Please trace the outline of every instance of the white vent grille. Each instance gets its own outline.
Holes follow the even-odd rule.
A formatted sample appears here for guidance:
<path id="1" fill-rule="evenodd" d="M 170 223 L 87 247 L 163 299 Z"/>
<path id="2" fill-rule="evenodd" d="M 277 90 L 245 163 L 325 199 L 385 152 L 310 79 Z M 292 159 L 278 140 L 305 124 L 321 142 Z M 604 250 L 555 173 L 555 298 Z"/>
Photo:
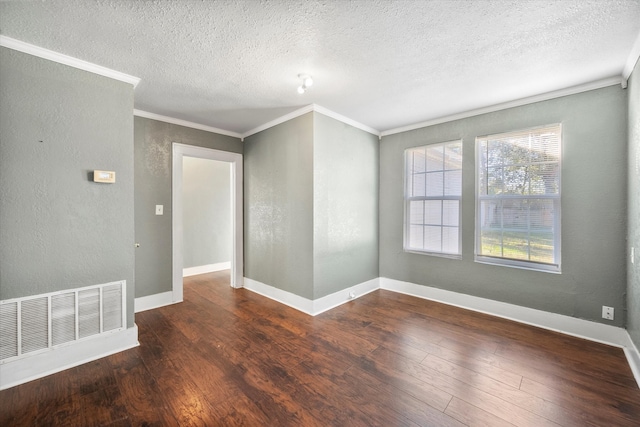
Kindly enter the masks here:
<path id="1" fill-rule="evenodd" d="M 76 338 L 76 321 L 75 310 L 76 304 L 75 297 L 75 293 L 68 293 L 66 294 L 56 295 L 51 297 L 52 329 L 52 345 L 56 345 L 75 340 Z"/>
<path id="2" fill-rule="evenodd" d="M 16 302 L 9 303 L 0 305 L 0 361 L 18 354 L 18 303 Z"/>
<path id="3" fill-rule="evenodd" d="M 124 305 L 117 302 L 124 299 L 122 286 L 110 285 L 103 287 L 103 302 L 104 300 L 103 308 L 103 329 L 106 331 L 122 328 L 124 325 L 124 314 L 123 310 Z"/>
<path id="4" fill-rule="evenodd" d="M 9 300 L 0 301 L 0 364 L 27 354 L 43 351 L 59 345 L 111 331 L 123 329 L 125 324 L 126 304 L 125 280 L 101 285 Z"/>
<path id="5" fill-rule="evenodd" d="M 100 333 L 100 289 L 88 289 L 78 293 L 79 329 L 79 337 L 82 338 Z"/>
<path id="6" fill-rule="evenodd" d="M 22 301 L 21 306 L 21 334 L 20 339 L 22 353 L 26 353 L 42 349 L 48 347 L 48 298 L 36 298 Z"/>

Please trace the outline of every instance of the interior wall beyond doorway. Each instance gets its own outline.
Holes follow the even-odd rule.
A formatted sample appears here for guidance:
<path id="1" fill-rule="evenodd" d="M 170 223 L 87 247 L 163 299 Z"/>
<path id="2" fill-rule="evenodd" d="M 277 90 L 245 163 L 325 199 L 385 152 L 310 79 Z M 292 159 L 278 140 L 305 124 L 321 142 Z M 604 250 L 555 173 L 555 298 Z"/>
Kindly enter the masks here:
<path id="1" fill-rule="evenodd" d="M 229 163 L 206 159 L 184 156 L 183 161 L 183 265 L 184 271 L 198 267 L 200 272 L 215 271 L 217 265 L 230 263 L 231 257 L 231 210 L 230 167 Z"/>

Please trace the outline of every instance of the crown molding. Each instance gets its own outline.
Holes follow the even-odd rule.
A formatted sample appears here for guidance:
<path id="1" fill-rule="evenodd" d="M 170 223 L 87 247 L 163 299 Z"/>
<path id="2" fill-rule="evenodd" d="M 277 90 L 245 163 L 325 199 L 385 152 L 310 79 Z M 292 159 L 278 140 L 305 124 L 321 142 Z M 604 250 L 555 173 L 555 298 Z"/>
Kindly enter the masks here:
<path id="1" fill-rule="evenodd" d="M 313 111 L 323 114 L 349 125 L 360 129 L 380 137 L 380 133 L 376 130 L 318 105 L 314 104 L 310 104 L 292 112 L 265 123 L 242 134 L 213 127 L 157 114 L 141 110 L 134 109 L 134 116 L 142 117 L 192 128 L 211 132 L 243 139 L 247 137 L 262 131 L 296 118 Z"/>
<path id="2" fill-rule="evenodd" d="M 640 57 L 640 32 L 635 41 L 629 54 L 626 62 L 622 72 L 622 78 L 626 81 L 630 76 L 634 69 L 635 65 Z"/>
<path id="3" fill-rule="evenodd" d="M 210 132 L 242 139 L 242 135 L 238 133 L 205 125 L 171 117 L 136 109 L 133 110 L 135 116 L 146 118 L 186 127 Z"/>
<path id="4" fill-rule="evenodd" d="M 301 108 L 266 123 L 248 131 L 241 135 L 243 139 L 259 132 L 283 123 L 303 115 L 310 112 L 316 112 L 327 116 L 351 126 L 380 137 L 380 132 L 375 129 L 344 116 L 316 104 L 310 104 Z"/>
<path id="5" fill-rule="evenodd" d="M 624 83 L 622 76 L 616 76 L 566 88 L 528 97 L 463 112 L 405 126 L 391 129 L 381 132 L 381 137 L 409 131 L 439 124 L 453 121 L 511 108 L 571 95 Z"/>
<path id="6" fill-rule="evenodd" d="M 313 104 L 313 109 L 314 111 L 322 114 L 342 122 L 346 124 L 377 136 L 380 137 L 381 133 L 377 130 L 373 128 L 351 119 L 347 117 L 334 112 L 326 108 L 319 105 Z"/>
<path id="7" fill-rule="evenodd" d="M 242 134 L 241 138 L 243 139 L 247 137 L 267 129 L 283 123 L 313 111 L 313 103 L 303 107 L 292 112 L 265 123 Z"/>
<path id="8" fill-rule="evenodd" d="M 135 88 L 140 81 L 140 78 L 133 76 L 79 59 L 24 42 L 16 39 L 0 35 L 0 46 L 1 46 L 28 54 L 89 72 L 107 77 L 130 84 Z"/>

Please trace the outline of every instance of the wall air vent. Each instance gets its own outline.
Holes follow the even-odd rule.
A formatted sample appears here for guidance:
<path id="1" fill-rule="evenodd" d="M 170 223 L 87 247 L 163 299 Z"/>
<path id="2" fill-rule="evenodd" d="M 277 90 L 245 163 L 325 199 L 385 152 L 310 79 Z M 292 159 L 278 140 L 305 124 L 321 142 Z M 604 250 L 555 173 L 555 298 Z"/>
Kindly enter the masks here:
<path id="1" fill-rule="evenodd" d="M 57 346 L 107 333 L 124 329 L 126 324 L 126 281 L 109 283 L 39 295 L 0 301 L 0 364 L 23 356 L 45 351 Z"/>

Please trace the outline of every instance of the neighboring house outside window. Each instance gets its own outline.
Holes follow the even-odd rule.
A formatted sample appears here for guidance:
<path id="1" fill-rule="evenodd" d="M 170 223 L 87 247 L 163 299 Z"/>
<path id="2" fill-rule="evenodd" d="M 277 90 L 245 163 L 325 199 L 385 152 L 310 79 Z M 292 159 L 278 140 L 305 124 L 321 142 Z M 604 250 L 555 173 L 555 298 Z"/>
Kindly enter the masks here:
<path id="1" fill-rule="evenodd" d="M 477 186 L 476 201 L 476 261 L 556 272 L 560 272 L 560 230 L 561 124 L 554 124 L 542 127 L 480 137 L 476 138 L 476 182 Z"/>
<path id="2" fill-rule="evenodd" d="M 460 216 L 461 212 L 462 178 L 462 140 L 441 143 L 412 148 L 405 150 L 405 216 L 404 251 L 448 256 L 460 258 L 461 250 Z"/>

